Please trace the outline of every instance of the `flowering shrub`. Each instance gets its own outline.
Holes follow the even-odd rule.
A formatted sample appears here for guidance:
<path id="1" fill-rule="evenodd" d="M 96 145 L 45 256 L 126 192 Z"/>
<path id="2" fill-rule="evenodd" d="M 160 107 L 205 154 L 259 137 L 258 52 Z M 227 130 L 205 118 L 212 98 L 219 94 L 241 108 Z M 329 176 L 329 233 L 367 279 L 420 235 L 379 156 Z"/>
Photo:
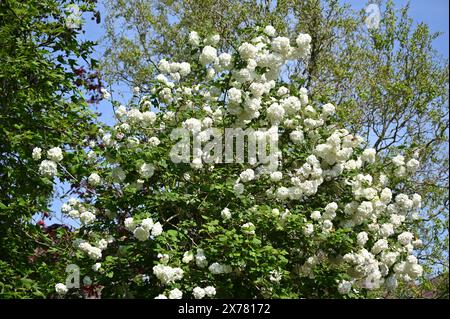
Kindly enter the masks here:
<path id="1" fill-rule="evenodd" d="M 159 61 L 159 75 L 147 87 L 135 88 L 130 105 L 116 107 L 117 125 L 101 129 L 99 139 L 87 141 L 79 166 L 70 169 L 75 188 L 80 189 L 78 198 L 72 198 L 61 208 L 64 213 L 81 222 L 74 243 L 73 261 L 92 279 L 91 286 L 103 286 L 103 296 L 132 296 L 158 298 L 262 297 L 269 298 L 328 297 L 356 297 L 371 289 L 396 287 L 398 280 L 414 280 L 421 275 L 422 269 L 413 253 L 414 248 L 422 244 L 409 230 L 416 221 L 422 200 L 418 194 L 402 194 L 402 186 L 420 165 L 416 159 L 397 156 L 390 160 L 364 146 L 363 138 L 353 135 L 341 126 L 333 105 L 310 101 L 306 89 L 283 79 L 283 69 L 290 60 L 303 59 L 307 64 L 311 43 L 311 36 L 302 33 L 294 39 L 278 36 L 274 28 L 270 26 L 259 30 L 251 42 L 236 45 L 236 52 L 219 52 L 214 47 L 220 39 L 216 34 L 203 39 L 194 31 L 189 36 L 193 58 L 190 62 Z M 194 146 L 189 163 L 173 161 L 174 152 L 190 152 L 190 139 L 181 142 L 173 138 L 172 130 L 183 127 L 204 144 L 210 140 L 213 128 L 222 132 L 227 128 L 267 128 L 249 134 L 249 141 L 276 138 L 279 147 L 270 153 L 271 161 L 263 163 L 249 155 L 246 162 L 223 163 L 220 159 L 206 161 L 212 155 L 203 148 Z M 60 148 L 51 148 L 43 160 L 43 150 L 33 150 L 33 158 L 40 161 L 39 172 L 48 177 L 55 176 L 63 156 Z M 59 294 L 68 293 L 63 284 L 54 287 Z"/>

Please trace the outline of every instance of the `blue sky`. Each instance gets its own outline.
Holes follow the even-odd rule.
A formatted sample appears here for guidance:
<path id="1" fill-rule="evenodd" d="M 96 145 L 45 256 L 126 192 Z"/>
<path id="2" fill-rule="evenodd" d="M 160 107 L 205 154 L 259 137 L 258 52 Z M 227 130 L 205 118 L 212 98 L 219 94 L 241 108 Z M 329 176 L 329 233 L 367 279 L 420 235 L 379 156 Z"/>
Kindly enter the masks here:
<path id="1" fill-rule="evenodd" d="M 439 38 L 434 41 L 434 48 L 441 54 L 443 58 L 448 60 L 449 54 L 449 0 L 410 0 L 410 15 L 413 19 L 415 23 L 423 22 L 429 25 L 432 32 L 440 32 L 444 33 Z M 91 20 L 89 15 L 86 19 L 85 27 L 86 33 L 80 38 L 99 42 L 105 33 L 103 26 L 97 24 Z M 102 113 L 100 120 L 108 124 L 114 123 L 111 103 L 107 101 L 103 101 L 93 108 Z M 68 188 L 63 185 L 57 184 L 57 193 L 53 202 L 52 209 L 55 213 L 55 217 L 61 218 L 60 212 L 61 201 L 57 198 Z M 341 3 L 349 4 L 353 9 L 358 10 L 364 9 L 369 2 L 358 0 L 341 0 Z M 131 89 L 124 86 L 117 86 L 113 88 L 119 93 L 129 97 Z M 102 61 L 103 49 L 101 46 L 98 45 L 93 57 Z M 395 0 L 394 2 L 397 9 L 403 6 L 409 1 L 405 0 Z M 99 8 L 103 16 L 105 9 L 100 0 Z M 102 16 L 102 23 L 104 17 Z"/>
<path id="2" fill-rule="evenodd" d="M 434 42 L 435 49 L 443 55 L 447 60 L 449 55 L 449 0 L 395 0 L 394 3 L 397 8 L 404 7 L 409 1 L 410 5 L 409 13 L 415 23 L 423 22 L 429 25 L 432 32 L 441 32 L 445 33 Z M 346 3 L 356 10 L 360 10 L 365 8 L 368 2 L 360 0 L 341 0 L 341 3 Z"/>

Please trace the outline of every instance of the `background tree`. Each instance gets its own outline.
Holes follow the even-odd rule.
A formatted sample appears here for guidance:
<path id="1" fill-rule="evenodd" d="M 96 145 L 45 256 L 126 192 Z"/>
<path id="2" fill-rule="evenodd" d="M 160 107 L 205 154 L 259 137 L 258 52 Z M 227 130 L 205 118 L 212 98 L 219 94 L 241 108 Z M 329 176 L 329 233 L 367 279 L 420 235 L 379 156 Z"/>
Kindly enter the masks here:
<path id="1" fill-rule="evenodd" d="M 85 182 L 85 189 L 78 199 L 71 199 L 61 207 L 64 213 L 80 221 L 82 225 L 76 232 L 74 262 L 81 265 L 91 278 L 86 285 L 104 288 L 101 295 L 109 297 L 191 298 L 216 297 L 241 298 L 366 297 L 368 291 L 383 286 L 392 290 L 398 280 L 413 281 L 423 273 L 412 252 L 421 243 L 408 231 L 417 220 L 415 211 L 420 208 L 421 198 L 418 194 L 403 194 L 403 178 L 416 171 L 419 163 L 414 157 L 405 159 L 408 174 L 402 165 L 403 157 L 397 156 L 387 161 L 373 149 L 363 149 L 364 139 L 350 134 L 336 116 L 334 105 L 309 100 L 305 88 L 297 89 L 298 83 L 279 76 L 285 61 L 309 58 L 311 36 L 300 33 L 295 41 L 275 35 L 275 28 L 255 28 L 252 43 L 233 42 L 237 50 L 219 54 L 212 46 L 218 39 L 217 35 L 203 40 L 195 33 L 191 33 L 192 57 L 183 63 L 161 60 L 158 64 L 160 74 L 146 87 L 136 89 L 127 109 L 123 104 L 115 112 L 118 121 L 89 144 L 89 157 L 76 179 Z M 262 154 L 248 154 L 248 163 L 225 163 L 215 148 L 213 155 L 206 149 L 195 148 L 190 162 L 190 134 L 204 142 L 209 141 L 212 126 L 222 132 L 228 128 L 270 128 L 267 132 L 248 133 L 248 140 L 276 137 L 279 147 L 271 148 L 270 163 L 261 163 Z M 60 295 L 78 293 L 59 283 L 54 287 Z M 189 129 L 180 141 L 174 139 L 174 127 Z M 220 139 L 213 141 L 223 152 L 229 150 Z M 176 149 L 189 151 L 185 156 Z"/>
<path id="2" fill-rule="evenodd" d="M 0 296 L 4 298 L 44 297 L 49 294 L 48 286 L 53 291 L 54 272 L 59 270 L 54 265 L 62 261 L 65 251 L 65 241 L 69 236 L 62 225 L 45 226 L 44 219 L 48 217 L 49 205 L 52 199 L 54 183 L 38 174 L 36 163 L 32 155 L 33 147 L 65 145 L 68 150 L 80 148 L 84 138 L 95 133 L 94 115 L 89 108 L 81 91 L 87 82 L 84 69 L 80 68 L 79 62 L 95 68 L 97 62 L 88 58 L 95 43 L 79 40 L 78 36 L 82 31 L 81 26 L 69 25 L 67 18 L 71 13 L 69 5 L 77 5 L 80 15 L 86 12 L 92 12 L 99 18 L 95 8 L 96 1 L 34 0 L 23 1 L 15 0 L 5 0 L 0 2 L 0 187 Z M 64 160 L 66 167 L 76 168 L 77 158 L 69 155 Z M 37 226 L 29 222 L 36 213 L 41 219 Z M 100 89 L 90 86 L 94 91 Z"/>
<path id="3" fill-rule="evenodd" d="M 221 35 L 220 48 L 229 49 L 236 35 L 246 41 L 245 28 L 257 25 L 271 24 L 281 33 L 287 34 L 305 32 L 312 35 L 311 59 L 305 69 L 300 63 L 289 65 L 284 75 L 297 83 L 308 88 L 314 100 L 325 102 L 331 101 L 338 105 L 339 118 L 351 127 L 353 132 L 361 134 L 382 154 L 394 153 L 400 150 L 407 154 L 416 153 L 423 164 L 413 183 L 404 185 L 405 189 L 418 192 L 425 200 L 421 215 L 426 222 L 419 230 L 425 245 L 419 255 L 427 272 L 426 278 L 430 279 L 448 271 L 448 131 L 448 61 L 444 61 L 433 49 L 432 42 L 439 34 L 432 34 L 426 24 L 414 25 L 408 15 L 408 6 L 397 10 L 392 1 L 383 4 L 380 28 L 368 30 L 364 23 L 364 11 L 356 12 L 334 0 L 286 1 L 131 1 L 109 0 L 105 2 L 108 10 L 105 59 L 102 65 L 102 73 L 110 83 L 125 83 L 132 86 L 141 86 L 149 83 L 157 72 L 155 64 L 161 57 L 182 61 L 190 53 L 184 39 L 190 30 L 195 30 L 204 36 L 215 33 Z M 425 280 L 424 287 L 429 286 L 432 282 Z"/>

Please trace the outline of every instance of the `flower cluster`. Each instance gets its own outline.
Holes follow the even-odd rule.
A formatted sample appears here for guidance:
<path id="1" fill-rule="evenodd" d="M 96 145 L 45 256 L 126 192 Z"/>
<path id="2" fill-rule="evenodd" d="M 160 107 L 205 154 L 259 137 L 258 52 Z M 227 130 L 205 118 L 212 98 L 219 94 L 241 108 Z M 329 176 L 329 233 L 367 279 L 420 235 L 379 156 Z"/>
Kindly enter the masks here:
<path id="1" fill-rule="evenodd" d="M 146 218 L 141 221 L 140 224 L 135 221 L 132 216 L 125 219 L 124 224 L 127 230 L 134 233 L 134 237 L 141 241 L 147 240 L 150 236 L 155 237 L 160 235 L 163 231 L 162 225 L 158 222 L 154 223 L 152 218 Z"/>
<path id="2" fill-rule="evenodd" d="M 397 153 L 392 159 L 367 146 L 363 138 L 342 127 L 337 120 L 335 104 L 310 101 L 307 90 L 281 76 L 286 64 L 301 61 L 307 63 L 311 48 L 311 36 L 299 33 L 294 39 L 278 36 L 272 25 L 258 30 L 254 38 L 235 46 L 236 52 L 221 52 L 220 37 L 215 34 L 204 38 L 194 31 L 188 35 L 194 57 L 191 62 L 176 62 L 163 59 L 157 64 L 159 73 L 148 86 L 136 89 L 129 107 L 119 106 L 115 111 L 117 122 L 113 127 L 99 129 L 99 137 L 86 143 L 88 174 L 82 176 L 89 191 L 79 200 L 72 199 L 62 207 L 63 213 L 82 222 L 80 237 L 75 246 L 95 261 L 93 278 L 103 276 L 105 269 L 123 273 L 134 283 L 151 272 L 158 281 L 151 288 L 151 297 L 176 299 L 186 296 L 198 299 L 217 296 L 231 297 L 238 287 L 250 297 L 315 296 L 304 287 L 318 286 L 325 290 L 326 295 L 356 293 L 362 289 L 393 288 L 399 280 L 416 280 L 423 271 L 413 251 L 423 243 L 411 233 L 411 225 L 418 222 L 422 198 L 417 194 L 405 194 L 400 184 L 418 170 L 419 162 L 414 158 L 406 159 Z M 248 163 L 221 163 L 207 160 L 211 155 L 201 146 L 209 141 L 214 127 L 223 133 L 226 127 L 266 129 L 249 133 L 248 141 L 260 141 L 267 138 L 279 141 L 278 149 L 269 155 L 271 160 L 262 164 L 253 156 L 248 156 Z M 63 156 L 54 149 L 41 164 L 43 174 L 56 175 L 56 164 Z M 173 129 L 186 129 L 203 143 L 190 148 L 191 140 L 174 141 Z M 134 260 L 128 270 L 119 269 L 115 261 L 125 256 Z M 190 163 L 175 163 L 187 153 Z M 32 156 L 37 160 L 41 158 L 41 149 L 35 149 Z M 320 282 L 333 275 L 333 281 Z M 112 256 L 106 262 L 106 252 Z M 142 284 L 153 283 L 150 278 Z M 135 265 L 144 261 L 141 268 Z"/>
<path id="3" fill-rule="evenodd" d="M 55 147 L 47 150 L 47 156 L 48 160 L 44 160 L 40 163 L 38 171 L 40 175 L 50 178 L 53 178 L 57 173 L 57 163 L 62 161 L 63 157 L 62 151 L 60 147 Z M 32 152 L 32 158 L 35 160 L 40 160 L 42 156 L 42 149 L 38 147 L 35 147 Z"/>
<path id="4" fill-rule="evenodd" d="M 153 267 L 153 272 L 156 277 L 164 284 L 169 284 L 182 279 L 184 271 L 180 268 L 173 268 L 169 266 L 160 264 Z"/>

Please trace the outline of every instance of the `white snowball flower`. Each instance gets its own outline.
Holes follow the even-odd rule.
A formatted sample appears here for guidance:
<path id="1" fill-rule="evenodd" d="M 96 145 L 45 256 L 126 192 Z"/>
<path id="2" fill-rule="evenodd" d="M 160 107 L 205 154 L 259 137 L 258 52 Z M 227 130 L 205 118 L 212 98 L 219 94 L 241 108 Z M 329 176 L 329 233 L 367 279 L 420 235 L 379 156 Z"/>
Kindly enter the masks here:
<path id="1" fill-rule="evenodd" d="M 240 174 L 240 180 L 245 183 L 246 183 L 253 180 L 255 177 L 254 171 L 252 169 L 248 169 L 244 171 Z"/>
<path id="2" fill-rule="evenodd" d="M 191 31 L 189 35 L 189 44 L 191 44 L 193 46 L 199 46 L 200 44 L 200 38 L 197 32 L 193 31 Z"/>
<path id="3" fill-rule="evenodd" d="M 412 244 L 414 248 L 420 248 L 424 245 L 423 244 L 422 240 L 418 239 L 417 239 L 413 241 Z"/>
<path id="4" fill-rule="evenodd" d="M 295 130 L 291 132 L 289 136 L 290 136 L 290 138 L 294 143 L 299 144 L 303 142 L 304 140 L 304 136 L 303 132 L 298 130 Z"/>
<path id="5" fill-rule="evenodd" d="M 214 48 L 210 46 L 205 46 L 203 49 L 201 54 L 200 55 L 200 60 L 199 60 L 202 65 L 205 65 L 213 63 L 217 57 L 217 50 Z"/>
<path id="6" fill-rule="evenodd" d="M 68 290 L 67 286 L 61 283 L 57 283 L 55 286 L 55 290 L 58 294 L 63 295 L 67 293 L 68 291 Z"/>
<path id="7" fill-rule="evenodd" d="M 389 181 L 388 177 L 386 175 L 382 174 L 381 174 L 379 178 L 379 181 L 380 185 L 384 187 L 387 186 L 387 185 Z"/>
<path id="8" fill-rule="evenodd" d="M 411 241 L 414 239 L 414 235 L 412 233 L 408 232 L 404 232 L 397 236 L 398 241 L 401 245 L 405 246 L 411 243 Z"/>
<path id="9" fill-rule="evenodd" d="M 213 68 L 209 68 L 207 71 L 206 78 L 209 80 L 213 79 L 216 73 L 215 69 Z"/>
<path id="10" fill-rule="evenodd" d="M 70 210 L 67 214 L 69 217 L 74 218 L 80 218 L 80 214 L 78 210 L 72 209 L 74 210 Z"/>
<path id="11" fill-rule="evenodd" d="M 181 62 L 179 66 L 180 67 L 179 72 L 180 75 L 182 76 L 186 76 L 191 73 L 191 68 L 190 64 L 186 62 Z"/>
<path id="12" fill-rule="evenodd" d="M 303 228 L 303 233 L 307 236 L 309 236 L 314 232 L 314 228 L 313 224 L 307 223 L 309 224 L 306 224 Z"/>
<path id="13" fill-rule="evenodd" d="M 389 267 L 391 267 L 396 261 L 399 255 L 399 253 L 397 252 L 383 252 L 381 255 L 381 261 L 387 265 Z"/>
<path id="14" fill-rule="evenodd" d="M 205 297 L 206 293 L 204 289 L 200 287 L 195 287 L 193 290 L 193 295 L 195 299 L 201 299 Z"/>
<path id="15" fill-rule="evenodd" d="M 228 208 L 224 208 L 221 212 L 221 214 L 222 218 L 226 220 L 231 218 L 231 213 L 229 209 Z"/>
<path id="16" fill-rule="evenodd" d="M 396 227 L 400 226 L 404 221 L 405 220 L 405 216 L 401 215 L 398 215 L 393 213 L 390 217 L 390 222 Z M 390 205 L 391 206 L 390 204 L 388 207 L 388 209 Z"/>
<path id="17" fill-rule="evenodd" d="M 141 227 L 142 227 L 148 231 L 150 232 L 154 225 L 153 219 L 151 218 L 146 218 L 141 221 Z"/>
<path id="18" fill-rule="evenodd" d="M 403 166 L 399 166 L 395 172 L 395 175 L 398 177 L 405 177 L 407 172 L 406 168 Z"/>
<path id="19" fill-rule="evenodd" d="M 283 96 L 289 93 L 289 89 L 284 86 L 281 86 L 277 91 L 277 96 L 281 97 L 282 96 Z"/>
<path id="20" fill-rule="evenodd" d="M 376 150 L 372 148 L 369 148 L 364 150 L 361 156 L 362 161 L 369 163 L 374 163 L 376 159 Z"/>
<path id="21" fill-rule="evenodd" d="M 47 160 L 43 160 L 40 165 L 38 170 L 40 175 L 51 178 L 57 174 L 57 165 L 55 162 Z"/>
<path id="22" fill-rule="evenodd" d="M 188 251 L 183 254 L 182 262 L 185 263 L 190 263 L 194 258 L 193 252 L 192 251 Z"/>
<path id="23" fill-rule="evenodd" d="M 101 267 L 101 263 L 97 262 L 99 263 L 95 263 L 92 267 L 92 270 L 95 272 L 99 271 L 99 270 Z"/>
<path id="24" fill-rule="evenodd" d="M 333 219 L 336 215 L 336 211 L 338 208 L 338 207 L 337 203 L 333 202 L 327 204 L 325 208 L 324 218 L 329 219 Z"/>
<path id="25" fill-rule="evenodd" d="M 93 186 L 95 186 L 100 185 L 101 181 L 101 180 L 100 176 L 96 173 L 92 173 L 88 178 L 88 183 Z"/>
<path id="26" fill-rule="evenodd" d="M 335 106 L 333 104 L 329 103 L 328 103 L 322 106 L 322 113 L 326 116 L 333 115 L 335 112 Z"/>
<path id="27" fill-rule="evenodd" d="M 169 284 L 175 282 L 173 281 L 181 280 L 183 277 L 184 271 L 180 268 L 173 268 L 169 266 L 161 264 L 159 264 L 153 267 L 153 274 L 164 284 Z"/>
<path id="28" fill-rule="evenodd" d="M 91 258 L 95 260 L 97 260 L 101 258 L 102 256 L 102 252 L 100 248 L 92 246 L 92 245 L 87 242 L 82 241 L 78 246 L 79 249 L 84 252 Z"/>
<path id="29" fill-rule="evenodd" d="M 197 157 L 198 158 L 194 158 L 191 163 L 190 166 L 195 169 L 201 169 L 203 166 L 202 159 Z"/>
<path id="30" fill-rule="evenodd" d="M 258 50 L 255 46 L 249 43 L 245 42 L 239 46 L 238 51 L 242 59 L 245 60 L 253 59 L 256 57 Z"/>
<path id="31" fill-rule="evenodd" d="M 163 229 L 162 225 L 158 222 L 154 224 L 152 228 L 151 235 L 155 237 L 161 235 L 163 231 Z"/>
<path id="32" fill-rule="evenodd" d="M 375 195 L 376 197 L 378 193 L 376 189 L 372 188 L 364 188 L 362 192 L 362 197 L 363 197 L 368 200 L 371 200 L 375 198 Z"/>
<path id="33" fill-rule="evenodd" d="M 310 216 L 311 219 L 317 221 L 321 219 L 321 215 L 320 211 L 313 211 Z"/>
<path id="34" fill-rule="evenodd" d="M 419 161 L 415 159 L 410 159 L 406 164 L 406 168 L 409 173 L 415 173 L 418 169 L 420 165 L 420 163 Z"/>
<path id="35" fill-rule="evenodd" d="M 376 255 L 377 254 L 384 250 L 386 250 L 389 248 L 388 243 L 386 239 L 379 239 L 373 246 L 371 250 L 372 253 Z"/>
<path id="36" fill-rule="evenodd" d="M 169 299 L 182 299 L 183 294 L 182 291 L 177 288 L 174 289 L 169 292 Z"/>
<path id="37" fill-rule="evenodd" d="M 62 203 L 61 210 L 62 212 L 66 213 L 70 211 L 71 209 L 72 211 L 72 208 L 70 204 L 66 203 L 64 203 L 63 205 Z"/>
<path id="38" fill-rule="evenodd" d="M 250 222 L 246 223 L 241 226 L 241 230 L 242 230 L 244 234 L 251 235 L 255 234 L 255 228 L 256 228 L 254 224 Z"/>
<path id="39" fill-rule="evenodd" d="M 397 166 L 401 166 L 405 165 L 404 158 L 402 155 L 398 155 L 393 158 L 392 157 L 392 162 Z"/>
<path id="40" fill-rule="evenodd" d="M 169 62 L 165 59 L 161 59 L 158 64 L 158 68 L 160 72 L 167 74 L 170 73 L 170 66 Z"/>
<path id="41" fill-rule="evenodd" d="M 183 122 L 182 125 L 184 128 L 190 130 L 194 132 L 198 132 L 201 131 L 202 123 L 200 120 L 194 118 L 190 118 Z"/>
<path id="42" fill-rule="evenodd" d="M 231 266 L 215 262 L 208 267 L 208 270 L 213 274 L 219 274 L 226 273 L 230 273 L 232 270 Z"/>
<path id="43" fill-rule="evenodd" d="M 146 178 L 150 178 L 154 173 L 154 167 L 153 165 L 148 163 L 143 163 L 139 168 L 139 173 L 141 177 Z"/>
<path id="44" fill-rule="evenodd" d="M 269 278 L 270 281 L 273 282 L 277 283 L 281 281 L 282 277 L 282 275 L 279 271 L 275 270 L 273 271 L 271 271 Z"/>
<path id="45" fill-rule="evenodd" d="M 306 88 L 302 87 L 301 89 L 300 87 L 299 94 L 301 95 L 299 95 L 301 102 L 302 105 L 306 105 L 305 111 L 309 108 L 310 112 L 311 110 L 313 115 L 315 112 L 314 108 L 310 105 L 307 105 L 308 103 L 309 102 L 308 95 L 308 91 Z"/>
<path id="46" fill-rule="evenodd" d="M 327 232 L 331 230 L 333 226 L 333 223 L 329 220 L 324 220 L 322 224 L 323 230 Z"/>
<path id="47" fill-rule="evenodd" d="M 94 219 L 96 218 L 94 214 L 88 211 L 87 211 L 80 214 L 80 221 L 84 224 L 86 225 L 91 223 L 96 220 Z"/>
<path id="48" fill-rule="evenodd" d="M 35 160 L 40 160 L 42 155 L 42 149 L 38 147 L 35 147 L 32 152 L 32 158 Z"/>
<path id="49" fill-rule="evenodd" d="M 296 43 L 298 47 L 306 47 L 310 45 L 312 39 L 310 35 L 309 34 L 305 34 L 301 33 L 297 36 L 296 41 Z"/>
<path id="50" fill-rule="evenodd" d="M 144 124 L 144 125 L 148 126 L 154 123 L 156 119 L 156 114 L 154 112 L 148 111 L 146 111 L 142 113 L 142 121 Z"/>
<path id="51" fill-rule="evenodd" d="M 422 204 L 422 197 L 418 194 L 413 194 L 411 199 L 413 204 L 413 207 L 417 209 L 420 209 Z"/>
<path id="52" fill-rule="evenodd" d="M 103 135 L 102 140 L 106 146 L 110 146 L 114 143 L 113 142 L 111 134 L 107 133 L 108 134 Z"/>
<path id="53" fill-rule="evenodd" d="M 215 287 L 212 286 L 208 286 L 204 288 L 205 293 L 208 297 L 212 297 L 216 295 L 216 291 Z"/>
<path id="54" fill-rule="evenodd" d="M 242 91 L 233 87 L 234 88 L 229 89 L 227 95 L 228 93 L 228 98 L 230 102 L 230 103 L 234 104 L 238 104 L 242 102 Z"/>
<path id="55" fill-rule="evenodd" d="M 154 146 L 158 146 L 160 144 L 160 140 L 156 137 L 150 137 L 148 141 L 149 145 Z"/>
<path id="56" fill-rule="evenodd" d="M 131 124 L 137 124 L 141 122 L 143 118 L 142 114 L 140 110 L 136 108 L 131 108 L 127 113 L 128 122 Z"/>
<path id="57" fill-rule="evenodd" d="M 260 97 L 266 93 L 266 86 L 262 83 L 252 82 L 254 83 L 250 84 L 249 89 L 252 94 L 255 98 L 259 98 Z"/>
<path id="58" fill-rule="evenodd" d="M 133 218 L 134 217 L 129 217 L 124 220 L 124 225 L 126 229 L 130 231 L 134 231 L 135 227 L 136 227 L 136 223 Z"/>
<path id="59" fill-rule="evenodd" d="M 394 234 L 394 228 L 393 224 L 389 223 L 385 223 L 381 225 L 379 232 L 381 237 L 388 237 Z"/>
<path id="60" fill-rule="evenodd" d="M 277 199 L 282 201 L 287 199 L 293 194 L 293 190 L 295 189 L 290 189 L 283 186 L 276 189 L 275 195 Z"/>
<path id="61" fill-rule="evenodd" d="M 287 57 L 289 54 L 291 49 L 290 42 L 289 38 L 283 37 L 277 37 L 273 39 L 271 44 L 272 48 L 275 52 L 280 53 L 282 56 Z"/>
<path id="62" fill-rule="evenodd" d="M 144 241 L 148 239 L 150 234 L 149 233 L 148 229 L 145 228 L 140 226 L 135 229 L 133 233 L 135 238 L 136 238 L 141 241 Z"/>
<path id="63" fill-rule="evenodd" d="M 411 209 L 413 205 L 413 201 L 410 199 L 409 199 L 408 195 L 404 194 L 399 194 L 395 197 L 395 201 L 397 205 L 401 208 L 405 210 L 409 210 Z"/>
<path id="64" fill-rule="evenodd" d="M 358 245 L 363 247 L 366 243 L 368 240 L 368 234 L 365 232 L 362 232 L 358 233 L 357 237 L 357 241 Z"/>
<path id="65" fill-rule="evenodd" d="M 232 65 L 232 57 L 230 54 L 226 53 L 221 53 L 218 58 L 219 60 L 219 64 L 222 69 L 229 69 Z"/>
<path id="66" fill-rule="evenodd" d="M 79 204 L 79 200 L 77 198 L 71 197 L 68 202 L 69 205 L 71 206 L 75 206 Z"/>
<path id="67" fill-rule="evenodd" d="M 277 171 L 270 173 L 270 180 L 274 182 L 277 182 L 281 180 L 283 175 L 282 176 L 282 172 L 278 171 Z"/>
<path id="68" fill-rule="evenodd" d="M 124 105 L 120 105 L 115 112 L 116 117 L 123 120 L 123 118 L 127 115 L 127 111 L 125 106 Z"/>
<path id="69" fill-rule="evenodd" d="M 392 198 L 392 191 L 388 188 L 384 188 L 381 193 L 380 195 L 380 199 L 383 203 L 388 204 L 391 202 Z"/>
<path id="70" fill-rule="evenodd" d="M 284 109 L 280 104 L 276 103 L 272 103 L 268 108 L 267 111 L 267 115 L 270 121 L 274 123 L 279 123 L 283 118 L 285 114 L 285 110 Z"/>
<path id="71" fill-rule="evenodd" d="M 202 249 L 198 249 L 196 254 L 195 257 L 196 265 L 201 268 L 203 268 L 207 266 L 208 264 L 208 262 L 204 253 L 204 250 Z"/>
<path id="72" fill-rule="evenodd" d="M 276 35 L 276 30 L 273 26 L 269 25 L 264 28 L 264 33 L 268 36 L 272 37 Z"/>

